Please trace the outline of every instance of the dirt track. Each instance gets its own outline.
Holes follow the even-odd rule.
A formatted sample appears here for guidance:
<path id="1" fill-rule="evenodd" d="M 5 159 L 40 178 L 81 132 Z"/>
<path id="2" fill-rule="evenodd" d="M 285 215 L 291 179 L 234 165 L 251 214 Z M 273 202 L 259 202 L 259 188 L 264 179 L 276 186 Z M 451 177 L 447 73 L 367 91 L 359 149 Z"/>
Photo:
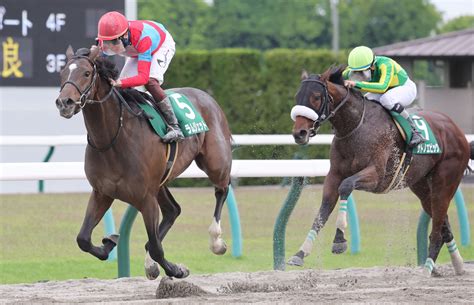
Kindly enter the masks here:
<path id="1" fill-rule="evenodd" d="M 192 302 L 207 303 L 255 302 L 272 303 L 303 303 L 328 302 L 332 303 L 371 302 L 412 302 L 435 303 L 474 302 L 474 262 L 465 263 L 466 274 L 456 277 L 451 265 L 440 266 L 440 270 L 443 276 L 438 278 L 426 278 L 420 268 L 392 267 L 357 268 L 325 271 L 317 270 L 292 271 L 286 272 L 226 273 L 207 275 L 192 275 L 184 280 L 173 280 L 165 279 L 160 285 L 161 277 L 155 281 L 149 281 L 141 277 L 110 280 L 102 280 L 90 279 L 28 284 L 4 285 L 0 286 L 0 303 L 51 303 L 55 302 L 72 303 L 85 303 L 108 302 L 116 304 L 138 304 Z M 170 298 L 156 300 L 156 292 L 159 285 L 159 294 Z"/>

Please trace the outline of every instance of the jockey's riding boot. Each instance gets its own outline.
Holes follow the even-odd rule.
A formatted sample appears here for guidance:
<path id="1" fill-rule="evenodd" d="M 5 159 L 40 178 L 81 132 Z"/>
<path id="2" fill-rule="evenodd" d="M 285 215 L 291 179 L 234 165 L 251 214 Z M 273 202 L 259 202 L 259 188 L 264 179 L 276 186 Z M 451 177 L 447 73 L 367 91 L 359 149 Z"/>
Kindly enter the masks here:
<path id="1" fill-rule="evenodd" d="M 169 99 L 157 80 L 152 78 L 150 78 L 149 82 L 144 86 L 151 94 L 155 100 L 155 104 L 158 108 L 158 109 L 162 114 L 168 126 L 167 134 L 162 138 L 163 142 L 167 143 L 184 139 L 184 136 L 179 126 L 178 122 L 171 105 Z"/>
<path id="2" fill-rule="evenodd" d="M 176 141 L 177 142 L 185 138 L 179 126 L 178 121 L 175 115 L 168 97 L 167 97 L 158 103 L 158 107 L 160 111 L 163 115 L 168 125 L 168 130 L 166 135 L 162 138 L 163 142 L 167 143 Z"/>
<path id="3" fill-rule="evenodd" d="M 403 118 L 405 118 L 410 125 L 412 133 L 412 136 L 410 141 L 408 145 L 409 148 L 414 148 L 420 144 L 426 142 L 426 140 L 417 129 L 414 122 L 410 116 L 409 115 L 409 114 L 401 104 L 397 103 L 398 104 L 395 104 L 391 110 L 392 111 L 398 112 Z"/>

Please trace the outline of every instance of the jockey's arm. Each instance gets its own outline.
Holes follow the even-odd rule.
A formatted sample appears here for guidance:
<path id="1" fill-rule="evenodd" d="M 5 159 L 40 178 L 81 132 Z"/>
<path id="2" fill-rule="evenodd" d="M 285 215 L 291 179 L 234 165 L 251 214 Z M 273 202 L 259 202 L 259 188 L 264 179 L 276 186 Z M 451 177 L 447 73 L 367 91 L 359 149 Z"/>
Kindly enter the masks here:
<path id="1" fill-rule="evenodd" d="M 152 43 L 150 37 L 146 37 L 140 41 L 137 46 L 137 51 L 139 52 L 138 57 L 138 71 L 137 75 L 129 78 L 121 79 L 122 88 L 142 86 L 147 84 L 149 80 L 151 63 L 152 57 L 151 51 Z"/>
<path id="2" fill-rule="evenodd" d="M 349 67 L 346 67 L 344 71 L 342 72 L 342 76 L 345 80 L 349 79 L 349 77 L 351 70 Z"/>
<path id="3" fill-rule="evenodd" d="M 368 92 L 379 93 L 385 93 L 388 89 L 391 82 L 394 76 L 394 67 L 392 63 L 388 64 L 384 63 L 379 66 L 381 75 L 378 82 L 366 82 L 356 81 L 355 86 L 360 89 Z"/>

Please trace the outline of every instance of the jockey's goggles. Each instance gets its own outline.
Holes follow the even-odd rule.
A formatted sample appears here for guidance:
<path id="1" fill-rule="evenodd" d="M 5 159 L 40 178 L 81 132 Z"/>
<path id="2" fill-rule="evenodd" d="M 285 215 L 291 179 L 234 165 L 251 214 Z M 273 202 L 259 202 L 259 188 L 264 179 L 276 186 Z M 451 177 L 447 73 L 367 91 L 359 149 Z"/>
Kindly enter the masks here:
<path id="1" fill-rule="evenodd" d="M 103 40 L 102 43 L 104 45 L 111 45 L 115 46 L 123 42 L 122 41 L 120 38 L 115 38 L 117 39 L 109 40 Z"/>

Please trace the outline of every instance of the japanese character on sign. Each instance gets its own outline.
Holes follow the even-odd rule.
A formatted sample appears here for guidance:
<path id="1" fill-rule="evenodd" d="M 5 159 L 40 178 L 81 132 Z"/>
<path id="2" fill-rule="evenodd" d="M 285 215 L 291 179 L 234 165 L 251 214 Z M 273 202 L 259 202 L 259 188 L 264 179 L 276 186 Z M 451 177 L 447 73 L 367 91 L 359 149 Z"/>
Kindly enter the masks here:
<path id="1" fill-rule="evenodd" d="M 23 36 L 27 36 L 28 32 L 28 28 L 32 28 L 33 24 L 30 20 L 28 20 L 27 14 L 27 10 L 22 10 L 22 18 L 21 20 L 17 19 L 8 19 L 4 18 L 6 13 L 6 11 L 5 7 L 1 6 L 0 7 L 0 30 L 3 29 L 4 25 L 7 26 L 17 26 L 21 24 L 22 30 L 22 34 Z"/>
<path id="2" fill-rule="evenodd" d="M 19 44 L 14 41 L 12 37 L 7 37 L 6 41 L 2 43 L 3 51 L 3 64 L 2 77 L 6 78 L 12 75 L 17 78 L 23 78 L 23 72 L 19 70 L 19 69 L 22 64 L 21 60 L 19 60 Z"/>

